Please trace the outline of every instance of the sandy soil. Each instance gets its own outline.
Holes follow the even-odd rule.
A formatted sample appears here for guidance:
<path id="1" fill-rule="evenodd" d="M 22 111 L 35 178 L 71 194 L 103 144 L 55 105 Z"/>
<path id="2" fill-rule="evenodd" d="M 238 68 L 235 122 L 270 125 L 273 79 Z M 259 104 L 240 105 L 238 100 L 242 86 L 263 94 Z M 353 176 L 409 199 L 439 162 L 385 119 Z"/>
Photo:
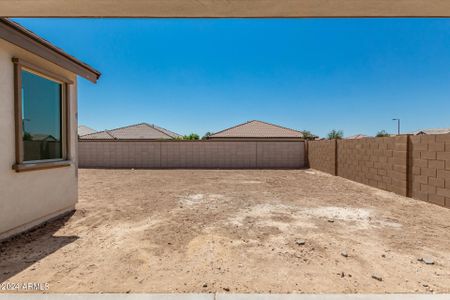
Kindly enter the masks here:
<path id="1" fill-rule="evenodd" d="M 325 293 L 450 292 L 450 210 L 383 191 L 311 170 L 79 170 L 79 202 L 75 213 L 2 244 L 0 248 L 0 282 L 18 283 L 25 282 L 48 282 L 51 292 L 194 292 Z M 432 259 L 435 264 L 424 264 L 419 258 Z"/>

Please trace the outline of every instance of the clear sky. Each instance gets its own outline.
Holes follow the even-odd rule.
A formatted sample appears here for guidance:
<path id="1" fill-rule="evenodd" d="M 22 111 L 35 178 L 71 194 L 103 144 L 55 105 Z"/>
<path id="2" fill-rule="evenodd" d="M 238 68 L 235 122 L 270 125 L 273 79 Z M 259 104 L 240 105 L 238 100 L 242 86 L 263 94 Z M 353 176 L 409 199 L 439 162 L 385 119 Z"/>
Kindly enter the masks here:
<path id="1" fill-rule="evenodd" d="M 450 19 L 15 19 L 20 23 L 76 57 L 88 63 L 103 73 L 97 85 L 80 78 L 79 87 L 79 123 L 101 130 L 142 122 L 153 123 L 182 134 L 195 132 L 201 135 L 208 131 L 217 131 L 247 120 L 258 119 L 301 130 L 309 130 L 323 137 L 330 129 L 342 129 L 347 136 L 359 133 L 374 135 L 379 130 L 396 131 L 396 124 L 391 118 L 401 118 L 403 132 L 424 128 L 450 127 Z"/>

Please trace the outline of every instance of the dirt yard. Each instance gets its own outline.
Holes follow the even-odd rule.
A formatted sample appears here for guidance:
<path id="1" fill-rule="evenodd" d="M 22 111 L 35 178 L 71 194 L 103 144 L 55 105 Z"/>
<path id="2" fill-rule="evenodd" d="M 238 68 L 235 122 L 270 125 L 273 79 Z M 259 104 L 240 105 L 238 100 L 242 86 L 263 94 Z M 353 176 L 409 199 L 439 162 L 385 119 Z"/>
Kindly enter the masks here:
<path id="1" fill-rule="evenodd" d="M 18 283 L 27 282 L 48 282 L 51 292 L 211 292 L 306 293 L 347 293 L 450 292 L 450 210 L 376 189 L 312 170 L 79 170 L 79 202 L 75 213 L 0 245 L 0 282 Z"/>

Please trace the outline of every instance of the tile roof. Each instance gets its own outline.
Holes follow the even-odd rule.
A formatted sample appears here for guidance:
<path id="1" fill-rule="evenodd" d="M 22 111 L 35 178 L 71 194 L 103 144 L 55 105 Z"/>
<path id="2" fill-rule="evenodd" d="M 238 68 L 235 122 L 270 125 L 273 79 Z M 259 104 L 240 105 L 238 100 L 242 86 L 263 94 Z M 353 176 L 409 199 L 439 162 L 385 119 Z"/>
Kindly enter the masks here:
<path id="1" fill-rule="evenodd" d="M 101 131 L 85 135 L 79 137 L 80 140 L 90 140 L 103 139 L 107 139 L 114 140 L 115 139 L 112 135 L 108 133 L 108 130 L 103 130 L 105 131 Z"/>
<path id="2" fill-rule="evenodd" d="M 173 132 L 155 125 L 151 125 L 147 123 L 140 123 L 110 130 L 106 130 L 97 132 L 90 134 L 85 135 L 80 137 L 81 140 L 93 140 L 100 139 L 119 140 L 142 139 L 171 139 L 181 137 L 179 134 Z"/>
<path id="3" fill-rule="evenodd" d="M 223 130 L 211 135 L 209 138 L 275 138 L 302 138 L 303 136 L 302 132 L 266 122 L 256 120 L 252 120 L 242 124 L 237 125 L 233 127 Z"/>
<path id="4" fill-rule="evenodd" d="M 437 128 L 433 129 L 424 129 L 415 131 L 410 134 L 412 134 L 416 135 L 421 134 L 446 134 L 450 133 L 450 128 Z"/>
<path id="5" fill-rule="evenodd" d="M 54 136 L 47 134 L 42 134 L 36 133 L 38 134 L 31 133 L 31 140 L 34 141 L 57 141 L 57 140 Z"/>
<path id="6" fill-rule="evenodd" d="M 78 128 L 78 135 L 81 136 L 89 134 L 94 133 L 97 131 L 87 126 L 83 125 L 79 125 Z"/>
<path id="7" fill-rule="evenodd" d="M 369 137 L 369 136 L 362 134 L 359 134 L 351 136 L 344 138 L 347 139 L 360 139 Z"/>

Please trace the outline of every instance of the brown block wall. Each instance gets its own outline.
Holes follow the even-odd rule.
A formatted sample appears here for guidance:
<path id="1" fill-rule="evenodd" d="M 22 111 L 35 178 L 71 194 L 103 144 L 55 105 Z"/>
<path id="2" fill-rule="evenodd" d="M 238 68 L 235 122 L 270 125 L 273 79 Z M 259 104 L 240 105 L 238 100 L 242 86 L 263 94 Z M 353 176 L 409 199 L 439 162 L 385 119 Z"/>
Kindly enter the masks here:
<path id="1" fill-rule="evenodd" d="M 303 168 L 305 164 L 305 154 L 303 141 L 197 141 L 79 141 L 79 166 L 91 168 L 241 168 L 245 169 L 262 168 Z"/>
<path id="2" fill-rule="evenodd" d="M 308 142 L 308 157 L 310 167 L 316 169 L 333 174 L 358 182 L 406 196 L 433 203 L 450 208 L 450 134 L 436 135 L 404 136 L 381 138 L 369 138 L 354 140 L 338 140 L 336 144 L 334 140 L 330 141 L 318 141 Z M 337 164 L 333 163 L 337 157 Z"/>
<path id="3" fill-rule="evenodd" d="M 323 140 L 319 141 L 308 141 L 307 148 L 309 167 L 315 169 L 334 175 L 336 175 L 336 140 Z"/>
<path id="4" fill-rule="evenodd" d="M 409 175 L 410 179 L 409 184 L 410 193 L 411 197 L 443 206 L 450 207 L 450 133 L 443 135 L 423 135 L 410 137 L 409 166 L 410 164 Z"/>
<path id="5" fill-rule="evenodd" d="M 408 147 L 407 136 L 397 136 L 399 137 L 372 138 L 349 140 L 338 140 L 337 145 L 337 150 L 338 168 L 337 175 L 348 179 L 402 195 L 407 196 L 407 149 Z"/>

